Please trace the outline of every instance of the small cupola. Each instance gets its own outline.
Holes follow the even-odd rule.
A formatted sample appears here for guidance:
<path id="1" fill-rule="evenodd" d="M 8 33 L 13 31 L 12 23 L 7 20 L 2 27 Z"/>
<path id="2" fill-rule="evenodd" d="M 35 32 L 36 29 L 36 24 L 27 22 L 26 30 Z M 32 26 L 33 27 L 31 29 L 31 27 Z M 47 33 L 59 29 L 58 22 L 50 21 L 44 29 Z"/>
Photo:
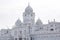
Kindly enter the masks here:
<path id="1" fill-rule="evenodd" d="M 25 12 L 33 12 L 33 10 L 29 4 L 28 5 L 25 10 Z"/>
<path id="2" fill-rule="evenodd" d="M 36 23 L 36 25 L 42 25 L 42 23 L 40 19 L 38 19 Z"/>
<path id="3" fill-rule="evenodd" d="M 21 26 L 21 24 L 22 24 L 20 20 L 18 19 L 15 23 L 16 26 Z"/>

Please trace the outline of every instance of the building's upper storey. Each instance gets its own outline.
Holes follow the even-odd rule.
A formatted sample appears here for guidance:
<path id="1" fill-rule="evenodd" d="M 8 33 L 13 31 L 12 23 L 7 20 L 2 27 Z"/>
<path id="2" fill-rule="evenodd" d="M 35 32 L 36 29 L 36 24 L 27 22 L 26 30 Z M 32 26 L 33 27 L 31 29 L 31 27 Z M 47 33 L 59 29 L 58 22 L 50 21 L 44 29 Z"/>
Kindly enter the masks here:
<path id="1" fill-rule="evenodd" d="M 60 34 L 60 22 L 52 21 L 54 22 L 48 22 L 48 24 L 41 24 L 41 26 L 39 22 L 38 21 L 39 27 L 38 25 L 34 27 L 36 28 L 35 29 L 34 34 L 38 34 L 36 33 L 41 34 Z"/>
<path id="2" fill-rule="evenodd" d="M 34 14 L 33 10 L 29 4 L 26 8 L 24 13 L 23 14 L 23 24 L 31 25 L 35 25 L 37 31 L 38 30 L 41 31 L 39 30 L 44 31 L 60 31 L 60 22 L 56 22 L 54 18 L 54 21 L 52 22 L 48 22 L 48 24 L 43 24 L 39 18 L 35 24 L 35 12 Z M 16 23 L 15 24 L 15 25 L 20 26 L 22 25 L 20 24 L 22 24 L 20 20 L 18 19 Z"/>
<path id="3" fill-rule="evenodd" d="M 23 13 L 23 24 L 25 24 L 25 25 L 34 25 L 34 26 L 32 26 L 32 29 L 34 29 L 34 33 L 39 33 L 40 34 L 40 33 L 59 33 L 60 32 L 60 22 L 57 22 L 55 21 L 55 18 L 53 22 L 48 22 L 48 24 L 44 24 L 42 22 L 40 19 L 37 20 L 35 24 L 35 13 L 33 12 L 33 10 L 30 5 L 29 5 L 26 7 L 25 12 Z M 21 23 L 21 21 L 17 20 L 16 25 L 18 25 L 21 26 L 22 23 Z M 23 25 L 25 27 L 24 25 Z M 33 30 L 32 31 L 33 31 Z"/>

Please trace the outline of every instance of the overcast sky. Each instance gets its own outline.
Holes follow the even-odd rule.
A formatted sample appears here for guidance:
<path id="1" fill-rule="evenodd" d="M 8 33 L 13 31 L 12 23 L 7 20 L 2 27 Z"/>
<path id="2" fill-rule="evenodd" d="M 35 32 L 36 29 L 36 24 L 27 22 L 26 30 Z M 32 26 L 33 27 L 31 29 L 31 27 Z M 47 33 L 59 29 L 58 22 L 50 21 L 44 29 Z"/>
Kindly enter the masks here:
<path id="1" fill-rule="evenodd" d="M 18 18 L 22 21 L 23 21 L 23 16 L 22 15 L 25 10 L 26 6 L 27 8 L 28 3 L 30 3 L 30 5 L 33 9 L 33 10 L 35 13 L 35 19 L 36 21 L 39 17 L 43 23 L 43 24 L 47 24 L 48 22 L 48 20 L 53 21 L 53 19 L 56 19 L 57 22 L 60 22 L 60 0 L 0 0 L 0 29 L 9 28 L 11 28 L 15 23 Z"/>

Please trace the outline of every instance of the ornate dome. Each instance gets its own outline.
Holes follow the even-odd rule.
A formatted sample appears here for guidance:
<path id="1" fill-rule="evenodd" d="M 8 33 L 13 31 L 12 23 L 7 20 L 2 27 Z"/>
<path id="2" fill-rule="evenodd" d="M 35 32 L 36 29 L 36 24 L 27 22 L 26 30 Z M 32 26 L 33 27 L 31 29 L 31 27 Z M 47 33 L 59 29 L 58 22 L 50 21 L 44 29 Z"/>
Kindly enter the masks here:
<path id="1" fill-rule="evenodd" d="M 16 26 L 21 26 L 21 21 L 18 19 L 15 23 Z"/>
<path id="2" fill-rule="evenodd" d="M 42 25 L 42 23 L 40 19 L 38 19 L 36 23 L 38 25 Z"/>
<path id="3" fill-rule="evenodd" d="M 25 10 L 25 12 L 33 12 L 33 10 L 30 5 L 28 5 Z"/>

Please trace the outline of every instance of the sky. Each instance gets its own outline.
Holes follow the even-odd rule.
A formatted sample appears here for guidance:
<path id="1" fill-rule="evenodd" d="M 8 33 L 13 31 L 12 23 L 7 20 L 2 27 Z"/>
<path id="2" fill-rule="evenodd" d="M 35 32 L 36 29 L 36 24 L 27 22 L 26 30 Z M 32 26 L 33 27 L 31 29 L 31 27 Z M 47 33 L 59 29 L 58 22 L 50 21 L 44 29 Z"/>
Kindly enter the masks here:
<path id="1" fill-rule="evenodd" d="M 22 16 L 24 11 L 26 10 L 24 9 L 28 6 L 28 2 L 32 8 L 34 13 L 35 13 L 35 22 L 38 18 L 44 23 L 42 24 L 47 24 L 49 19 L 51 21 L 49 22 L 54 21 L 53 19 L 57 20 L 56 21 L 56 22 L 60 22 L 60 0 L 0 0 L 0 29 L 4 29 L 11 28 L 15 25 L 15 23 L 18 18 L 22 21 L 23 21 L 23 16 Z"/>

